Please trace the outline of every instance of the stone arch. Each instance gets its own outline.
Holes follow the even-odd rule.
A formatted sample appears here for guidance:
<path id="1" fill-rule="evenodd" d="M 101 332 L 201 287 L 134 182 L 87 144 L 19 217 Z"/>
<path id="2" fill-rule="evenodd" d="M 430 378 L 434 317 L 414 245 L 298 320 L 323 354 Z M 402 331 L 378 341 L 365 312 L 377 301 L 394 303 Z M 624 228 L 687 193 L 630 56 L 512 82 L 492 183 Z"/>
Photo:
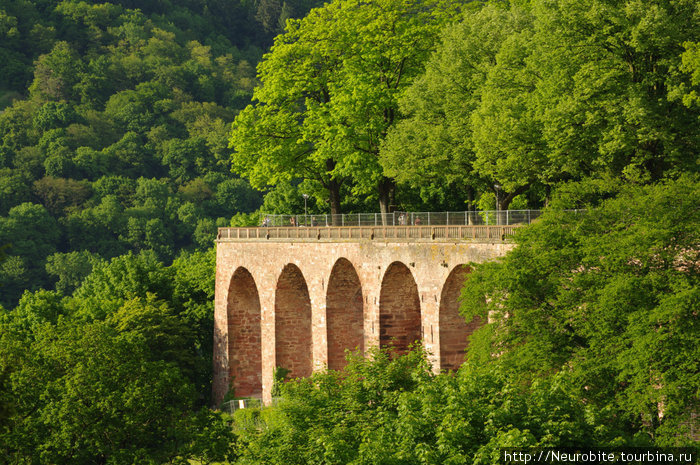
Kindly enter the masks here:
<path id="1" fill-rule="evenodd" d="M 350 261 L 345 258 L 339 258 L 332 268 L 328 283 L 326 298 L 326 315 L 328 350 L 328 369 L 339 370 L 346 366 L 345 351 L 358 349 L 362 352 L 364 348 L 363 308 L 362 289 L 358 274 Z"/>
<path id="2" fill-rule="evenodd" d="M 288 369 L 290 378 L 307 377 L 312 374 L 312 327 L 310 298 L 307 285 L 301 270 L 295 264 L 287 264 L 283 269 L 278 279 L 275 291 L 275 348 L 276 366 Z"/>
<path id="3" fill-rule="evenodd" d="M 379 318 L 380 329 L 379 334 L 379 342 L 381 347 L 393 347 L 398 354 L 406 352 L 409 346 L 417 340 L 421 340 L 421 308 L 417 285 L 409 268 L 401 262 L 392 262 L 383 276 L 380 293 Z"/>
<path id="4" fill-rule="evenodd" d="M 459 312 L 459 300 L 462 288 L 471 270 L 467 265 L 458 265 L 449 274 L 443 286 L 440 299 L 439 315 L 440 341 L 440 369 L 445 370 L 456 370 L 463 362 L 468 343 L 468 338 L 481 324 L 481 319 L 476 316 L 469 324 Z"/>
<path id="5" fill-rule="evenodd" d="M 230 282 L 227 302 L 229 369 L 229 377 L 232 381 L 232 386 L 237 397 L 261 397 L 262 391 L 261 310 L 258 291 L 253 277 L 246 268 L 238 267 L 234 273 Z"/>

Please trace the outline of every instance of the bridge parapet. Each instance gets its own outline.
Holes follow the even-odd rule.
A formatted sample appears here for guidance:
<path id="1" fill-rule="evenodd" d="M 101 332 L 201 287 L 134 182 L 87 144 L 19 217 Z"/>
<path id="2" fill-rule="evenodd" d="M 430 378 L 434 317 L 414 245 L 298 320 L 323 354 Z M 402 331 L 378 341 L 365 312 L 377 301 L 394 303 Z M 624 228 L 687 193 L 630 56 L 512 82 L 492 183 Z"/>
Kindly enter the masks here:
<path id="1" fill-rule="evenodd" d="M 507 242 L 514 233 L 518 225 L 485 225 L 477 226 L 445 225 L 415 226 L 367 226 L 279 227 L 219 228 L 217 242 L 246 241 L 256 241 L 315 242 L 319 241 L 334 242 L 371 240 L 398 242 L 428 242 L 432 241 L 481 242 Z"/>

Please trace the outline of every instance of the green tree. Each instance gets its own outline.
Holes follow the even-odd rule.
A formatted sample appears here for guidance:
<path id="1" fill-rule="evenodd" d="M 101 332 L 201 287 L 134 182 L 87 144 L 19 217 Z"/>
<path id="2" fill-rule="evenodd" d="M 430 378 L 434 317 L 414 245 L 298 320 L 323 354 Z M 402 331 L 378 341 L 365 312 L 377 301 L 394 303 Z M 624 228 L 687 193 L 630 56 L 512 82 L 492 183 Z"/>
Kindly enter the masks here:
<path id="1" fill-rule="evenodd" d="M 208 149 L 204 139 L 198 137 L 184 140 L 172 139 L 163 144 L 162 153 L 162 164 L 167 167 L 170 177 L 183 184 L 202 174 L 211 169 L 211 154 Z"/>
<path id="2" fill-rule="evenodd" d="M 509 63 L 517 58 L 501 52 L 507 40 L 513 45 L 527 46 L 527 42 L 517 42 L 518 35 L 530 30 L 532 21 L 526 11 L 515 6 L 509 8 L 494 3 L 467 10 L 462 21 L 443 30 L 441 44 L 428 62 L 424 74 L 418 77 L 400 100 L 400 110 L 408 116 L 391 129 L 381 150 L 380 159 L 387 174 L 396 178 L 398 182 L 422 191 L 424 196 L 433 198 L 446 190 L 450 195 L 462 189 L 470 206 L 474 206 L 478 196 L 486 191 L 500 196 L 500 208 L 507 208 L 512 199 L 530 182 L 532 169 L 537 169 L 536 163 L 530 163 L 527 170 L 506 169 L 498 154 L 493 154 L 488 161 L 483 159 L 477 145 L 477 133 L 483 134 L 484 143 L 491 137 L 494 142 L 500 137 L 509 137 L 506 133 L 493 133 L 484 123 L 474 118 L 475 112 L 481 107 L 483 95 L 490 85 L 492 93 L 498 92 L 502 83 L 494 83 L 509 65 L 517 67 L 519 63 Z M 518 88 L 513 92 L 512 86 L 503 92 L 520 99 L 523 94 Z M 518 116 L 506 112 L 503 117 L 514 119 Z M 521 161 L 529 160 L 526 153 L 520 152 Z"/>
<path id="3" fill-rule="evenodd" d="M 60 41 L 54 46 L 50 53 L 41 56 L 37 62 L 34 73 L 34 80 L 29 89 L 32 95 L 42 99 L 51 100 L 73 100 L 76 96 L 74 87 L 77 83 L 83 67 L 83 62 L 75 50 L 66 41 Z"/>
<path id="4" fill-rule="evenodd" d="M 41 131 L 63 127 L 67 127 L 72 123 L 77 121 L 78 117 L 73 107 L 64 102 L 55 102 L 51 101 L 44 104 L 34 115 L 33 126 L 37 129 Z"/>
<path id="5" fill-rule="evenodd" d="M 231 444 L 231 436 L 218 417 L 194 410 L 194 390 L 175 364 L 160 360 L 154 360 L 147 341 L 137 328 L 118 330 L 102 322 L 74 325 L 64 320 L 55 325 L 47 324 L 34 327 L 30 338 L 25 339 L 5 326 L 0 339 L 0 373 L 11 373 L 10 383 L 3 383 L 3 394 L 11 394 L 14 400 L 7 430 L 1 431 L 3 453 L 9 460 L 20 463 L 59 464 L 117 463 L 183 463 L 202 455 L 209 455 L 218 460 L 226 460 L 229 447 L 221 448 L 221 435 Z M 202 447 L 204 436 L 212 442 L 213 447 Z M 36 383 L 37 376 L 41 377 L 42 383 Z"/>
<path id="6" fill-rule="evenodd" d="M 105 320 L 120 330 L 138 331 L 145 339 L 156 359 L 174 362 L 195 387 L 198 394 L 197 404 L 201 406 L 209 405 L 213 346 L 213 311 L 215 256 L 212 249 L 208 252 L 186 253 L 177 258 L 169 268 L 156 260 L 155 254 L 150 251 L 136 255 L 128 254 L 108 261 L 100 261 L 93 264 L 93 271 L 87 276 L 68 302 L 72 315 L 84 321 Z"/>
<path id="7" fill-rule="evenodd" d="M 691 361 L 698 358 L 698 318 L 692 309 L 697 308 L 699 284 L 697 270 L 699 217 L 696 207 L 700 194 L 698 177 L 684 176 L 678 180 L 647 187 L 627 187 L 615 198 L 604 202 L 598 209 L 591 203 L 585 214 L 551 210 L 538 222 L 516 236 L 517 247 L 500 263 L 478 266 L 467 283 L 463 310 L 466 318 L 488 312 L 493 322 L 486 327 L 480 344 L 475 345 L 471 356 L 482 363 L 498 362 L 524 380 L 558 371 L 571 372 L 580 398 L 625 420 L 629 431 L 644 431 L 661 444 L 690 442 L 687 429 L 697 405 L 700 374 Z M 587 185 L 575 184 L 558 202 L 559 207 L 582 206 L 574 202 L 587 192 Z"/>
<path id="8" fill-rule="evenodd" d="M 102 262 L 95 265 L 91 274 L 87 276 L 74 294 L 76 309 L 76 314 L 88 320 L 93 319 L 103 319 L 120 308 L 126 301 L 137 297 L 145 300 L 150 293 L 163 298 L 170 295 L 172 287 L 170 274 L 157 259 L 156 255 L 151 251 L 146 251 L 136 255 L 130 253 L 115 258 L 108 262 Z"/>
<path id="9" fill-rule="evenodd" d="M 43 262 L 45 257 L 56 250 L 60 237 L 60 230 L 56 221 L 43 206 L 31 203 L 24 203 L 11 209 L 6 218 L 0 218 L 0 243 L 9 244 L 9 253 L 20 256 L 32 262 Z"/>
<path id="10" fill-rule="evenodd" d="M 260 193 L 251 189 L 250 185 L 244 179 L 228 179 L 218 184 L 216 191 L 216 201 L 219 207 L 217 211 L 222 216 L 230 215 L 234 212 L 241 212 L 248 213 L 254 211 L 259 207 L 261 202 Z"/>
<path id="11" fill-rule="evenodd" d="M 697 169 L 698 140 L 697 111 L 687 108 L 669 94 L 679 79 L 687 79 L 679 73 L 684 42 L 698 40 L 696 21 L 700 11 L 697 3 L 692 1 L 656 2 L 631 1 L 623 5 L 594 0 L 582 2 L 568 1 L 555 5 L 545 2 L 537 3 L 534 9 L 538 19 L 537 33 L 533 39 L 537 52 L 531 59 L 532 70 L 549 70 L 541 76 L 539 110 L 534 112 L 542 122 L 542 132 L 548 145 L 548 159 L 552 165 L 575 177 L 594 175 L 621 176 L 633 182 L 645 182 Z"/>
<path id="12" fill-rule="evenodd" d="M 423 65 L 434 45 L 440 26 L 454 17 L 459 4 L 436 1 L 412 1 L 367 3 L 345 0 L 334 2 L 315 10 L 302 20 L 288 22 L 286 34 L 278 37 L 271 51 L 259 66 L 258 74 L 261 84 L 253 94 L 257 104 L 247 107 L 234 121 L 231 145 L 237 151 L 233 156 L 233 170 L 251 179 L 251 185 L 260 188 L 300 178 L 320 184 L 327 192 L 331 213 L 341 213 L 341 186 L 348 182 L 355 195 L 377 195 L 381 212 L 387 212 L 394 195 L 394 182 L 384 176 L 377 159 L 380 144 L 387 132 L 400 118 L 397 102 L 402 92 L 422 70 Z"/>
<path id="13" fill-rule="evenodd" d="M 501 460 L 503 447 L 587 447 L 591 445 L 632 444 L 633 440 L 619 429 L 619 421 L 611 419 L 575 396 L 575 379 L 568 373 L 560 373 L 525 385 L 497 365 L 464 364 L 458 373 L 433 374 L 422 350 L 417 348 L 405 356 L 393 357 L 387 352 L 374 351 L 368 359 L 353 355 L 343 372 L 323 372 L 306 379 L 288 381 L 281 385 L 281 400 L 276 406 L 257 413 L 241 410 L 234 415 L 241 464 L 264 463 L 346 464 L 350 463 L 441 464 L 492 464 Z"/>
<path id="14" fill-rule="evenodd" d="M 22 257 L 16 255 L 4 256 L 4 260 L 0 264 L 0 287 L 2 291 L 0 298 L 0 304 L 9 307 L 13 306 L 25 290 L 32 287 L 32 274 L 30 268 Z M 3 255 L 8 247 L 4 244 L 3 249 Z"/>
<path id="15" fill-rule="evenodd" d="M 136 297 L 128 300 L 114 313 L 108 316 L 105 321 L 110 324 L 121 333 L 128 333 L 134 337 L 142 338 L 147 346 L 150 360 L 156 361 L 161 360 L 176 365 L 182 374 L 190 380 L 194 380 L 194 372 L 197 361 L 193 343 L 194 331 L 185 321 L 180 318 L 166 302 L 157 300 L 154 294 L 147 293 L 146 298 Z"/>
<path id="16" fill-rule="evenodd" d="M 514 27 L 499 45 L 494 64 L 487 72 L 485 81 L 481 87 L 479 105 L 472 114 L 473 142 L 476 156 L 473 165 L 479 174 L 486 179 L 495 194 L 498 210 L 506 210 L 514 198 L 525 191 L 539 179 L 546 179 L 546 148 L 541 136 L 542 128 L 539 120 L 531 117 L 535 92 L 540 78 L 528 65 L 528 60 L 532 54 L 533 18 L 529 13 L 512 6 L 507 15 Z"/>
<path id="17" fill-rule="evenodd" d="M 46 266 L 46 272 L 51 275 L 56 276 L 58 280 L 55 285 L 56 290 L 65 296 L 69 295 L 80 286 L 85 277 L 91 273 L 94 266 L 101 261 L 99 256 L 88 251 L 83 250 L 66 253 L 55 253 L 47 257 Z"/>
<path id="18" fill-rule="evenodd" d="M 387 173 L 412 186 L 429 192 L 442 183 L 458 183 L 496 194 L 499 208 L 506 208 L 516 196 L 527 191 L 534 201 L 548 200 L 551 189 L 570 179 L 623 177 L 631 182 L 645 183 L 697 170 L 697 107 L 683 105 L 679 97 L 692 95 L 692 43 L 697 42 L 694 20 L 698 14 L 697 2 L 629 2 L 621 4 L 589 0 L 552 3 L 543 1 L 506 4 L 495 2 L 468 10 L 463 22 L 445 31 L 442 44 L 427 66 L 426 72 L 406 93 L 401 108 L 411 116 L 388 135 L 381 157 Z"/>
<path id="19" fill-rule="evenodd" d="M 6 215 L 12 207 L 31 200 L 31 191 L 25 176 L 20 172 L 7 169 L 0 169 L 0 215 Z"/>
<path id="20" fill-rule="evenodd" d="M 685 42 L 684 45 L 686 49 L 682 56 L 682 64 L 681 68 L 683 72 L 690 75 L 690 83 L 686 82 L 680 85 L 678 90 L 682 98 L 683 103 L 689 107 L 700 104 L 700 96 L 699 92 L 700 84 L 700 44 L 691 42 Z"/>
<path id="21" fill-rule="evenodd" d="M 106 258 L 110 258 L 125 253 L 129 248 L 127 243 L 122 238 L 126 229 L 127 218 L 124 212 L 124 208 L 115 195 L 107 195 L 101 199 L 99 204 L 93 207 L 70 213 L 61 219 L 61 223 L 65 228 L 68 245 L 71 250 L 87 250 Z M 121 193 L 116 190 L 116 194 Z"/>
<path id="22" fill-rule="evenodd" d="M 172 283 L 173 287 L 172 294 L 163 298 L 169 298 L 181 321 L 193 331 L 194 339 L 192 347 L 198 358 L 195 368 L 195 382 L 201 405 L 207 406 L 211 404 L 212 362 L 214 333 L 213 308 L 215 280 L 216 258 L 214 248 L 210 248 L 205 252 L 184 253 L 174 260 L 171 269 L 173 273 Z"/>

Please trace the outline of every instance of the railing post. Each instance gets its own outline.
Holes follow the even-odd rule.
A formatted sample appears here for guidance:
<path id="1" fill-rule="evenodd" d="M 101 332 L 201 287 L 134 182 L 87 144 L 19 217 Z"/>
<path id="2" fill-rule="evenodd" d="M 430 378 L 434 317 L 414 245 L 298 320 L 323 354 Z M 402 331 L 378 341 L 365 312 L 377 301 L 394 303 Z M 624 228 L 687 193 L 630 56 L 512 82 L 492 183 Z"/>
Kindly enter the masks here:
<path id="1" fill-rule="evenodd" d="M 374 225 L 376 228 L 377 224 L 377 218 L 378 220 L 377 215 L 377 213 L 375 213 L 375 220 Z"/>
<path id="2" fill-rule="evenodd" d="M 509 225 L 509 210 L 506 210 L 506 225 Z"/>
<path id="3" fill-rule="evenodd" d="M 449 222 L 449 210 L 446 215 L 446 225 L 450 226 L 448 225 L 450 224 Z"/>

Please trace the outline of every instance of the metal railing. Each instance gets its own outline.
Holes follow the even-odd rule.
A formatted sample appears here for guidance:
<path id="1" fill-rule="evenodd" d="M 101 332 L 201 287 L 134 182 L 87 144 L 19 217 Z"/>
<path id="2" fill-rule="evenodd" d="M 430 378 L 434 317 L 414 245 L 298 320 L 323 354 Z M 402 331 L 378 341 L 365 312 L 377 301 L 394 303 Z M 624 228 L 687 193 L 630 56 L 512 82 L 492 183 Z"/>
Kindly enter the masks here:
<path id="1" fill-rule="evenodd" d="M 249 408 L 255 408 L 260 409 L 264 407 L 275 406 L 281 401 L 282 397 L 272 397 L 270 402 L 266 404 L 262 402 L 262 399 L 258 398 L 234 399 L 221 404 L 220 410 L 231 415 L 237 410 Z"/>
<path id="2" fill-rule="evenodd" d="M 476 226 L 454 225 L 433 225 L 431 226 L 350 226 L 267 227 L 219 228 L 217 240 L 221 241 L 280 240 L 311 241 L 331 240 L 336 241 L 374 240 L 405 241 L 428 241 L 435 240 L 489 242 L 503 241 L 512 236 L 519 225 L 484 225 Z"/>
<path id="3" fill-rule="evenodd" d="M 356 213 L 335 215 L 317 214 L 285 215 L 263 214 L 261 227 L 295 227 L 299 226 L 314 227 L 322 227 L 339 226 L 343 227 L 362 226 L 399 226 L 464 225 L 472 226 L 483 225 L 512 225 L 529 224 L 541 215 L 541 210 L 503 210 L 499 211 L 464 211 L 442 212 L 408 212 L 396 211 L 388 214 L 376 213 Z"/>
<path id="4" fill-rule="evenodd" d="M 221 405 L 221 410 L 227 413 L 232 414 L 237 410 L 247 408 L 261 408 L 262 404 L 261 399 L 253 398 L 249 398 L 247 399 L 236 399 L 226 402 Z"/>

